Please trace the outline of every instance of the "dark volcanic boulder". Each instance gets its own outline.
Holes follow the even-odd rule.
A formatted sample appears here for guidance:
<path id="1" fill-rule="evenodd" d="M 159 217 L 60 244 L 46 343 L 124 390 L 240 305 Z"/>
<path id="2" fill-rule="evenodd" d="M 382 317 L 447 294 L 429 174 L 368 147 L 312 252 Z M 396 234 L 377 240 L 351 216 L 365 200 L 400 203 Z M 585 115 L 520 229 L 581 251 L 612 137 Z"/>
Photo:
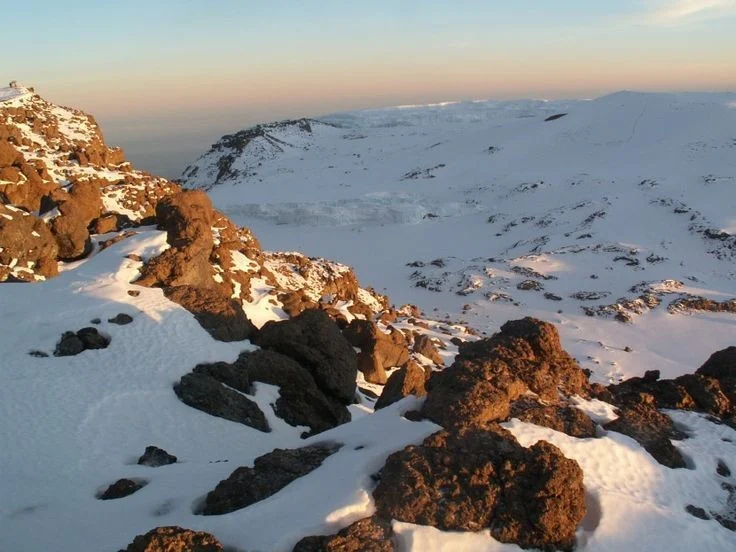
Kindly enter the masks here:
<path id="1" fill-rule="evenodd" d="M 511 405 L 511 416 L 525 422 L 553 429 L 571 436 L 579 438 L 596 438 L 596 424 L 583 412 L 579 409 L 571 406 L 543 405 L 532 399 L 521 398 Z"/>
<path id="2" fill-rule="evenodd" d="M 263 413 L 255 402 L 249 399 L 242 394 L 227 387 L 217 379 L 211 375 L 209 368 L 205 365 L 204 367 L 197 367 L 194 372 L 184 375 L 174 387 L 175 392 L 182 402 L 192 407 L 212 415 L 243 424 L 265 432 L 270 432 L 270 428 Z M 231 366 L 224 363 L 219 363 L 227 367 Z"/>
<path id="3" fill-rule="evenodd" d="M 228 513 L 248 506 L 271 496 L 295 480 L 318 468 L 326 458 L 337 451 L 342 445 L 331 443 L 329 444 L 317 444 L 297 449 L 277 449 L 256 459 L 253 468 L 245 467 L 238 468 L 226 479 L 220 482 L 215 489 L 208 494 L 201 514 L 216 515 Z"/>
<path id="4" fill-rule="evenodd" d="M 124 552 L 222 552 L 223 548 L 216 538 L 208 533 L 195 531 L 175 526 L 156 527 L 144 535 L 137 535 L 132 543 L 128 545 Z"/>
<path id="5" fill-rule="evenodd" d="M 380 483 L 373 493 L 378 515 L 384 518 L 437 527 L 443 530 L 476 531 L 489 528 L 494 538 L 503 542 L 548 550 L 556 548 L 570 549 L 574 543 L 575 532 L 585 513 L 583 473 L 576 461 L 565 458 L 558 448 L 542 440 L 529 448 L 522 447 L 509 432 L 495 425 L 484 429 L 474 429 L 452 433 L 442 431 L 427 438 L 421 445 L 408 447 L 389 456 L 381 473 Z"/>
<path id="6" fill-rule="evenodd" d="M 349 421 L 351 417 L 346 407 L 339 401 L 326 395 L 320 390 L 311 374 L 297 362 L 290 358 L 277 352 L 266 350 L 242 353 L 235 365 L 251 380 L 279 386 L 279 397 L 274 405 L 275 413 L 292 426 L 308 426 L 311 430 L 304 437 L 318 433 Z"/>
<path id="7" fill-rule="evenodd" d="M 166 451 L 155 446 L 147 446 L 142 456 L 140 456 L 137 463 L 140 465 L 144 465 L 150 467 L 159 467 L 176 463 L 177 461 L 177 457 L 169 454 Z"/>
<path id="8" fill-rule="evenodd" d="M 328 536 L 312 536 L 301 539 L 294 548 L 292 552 L 394 552 L 396 548 L 392 540 L 393 534 L 391 523 L 376 516 L 362 519 L 339 531 L 336 535 Z"/>
<path id="9" fill-rule="evenodd" d="M 54 355 L 58 357 L 76 355 L 86 350 L 101 349 L 107 348 L 110 343 L 110 338 L 102 334 L 94 327 L 85 327 L 76 332 L 68 331 L 63 333 L 55 348 Z"/>
<path id="10" fill-rule="evenodd" d="M 428 378 L 427 372 L 415 362 L 411 361 L 404 367 L 399 369 L 390 376 L 379 398 L 376 402 L 374 408 L 378 410 L 396 402 L 409 395 L 414 395 L 418 397 L 422 397 L 426 395 L 426 385 Z"/>
<path id="11" fill-rule="evenodd" d="M 678 431 L 669 417 L 663 414 L 650 405 L 639 404 L 632 407 L 621 409 L 619 418 L 605 425 L 605 429 L 625 434 L 640 443 L 659 463 L 671 468 L 682 468 L 686 467 L 683 457 L 670 440 L 675 439 L 682 439 L 686 436 Z"/>
<path id="12" fill-rule="evenodd" d="M 355 319 L 344 329 L 343 334 L 352 345 L 361 349 L 358 359 L 358 368 L 369 383 L 386 384 L 387 378 L 385 370 L 388 368 L 405 366 L 410 359 L 409 352 L 404 335 L 394 328 L 389 334 L 384 333 L 376 324 L 368 320 Z"/>
<path id="13" fill-rule="evenodd" d="M 307 310 L 298 316 L 286 321 L 276 322 L 268 321 L 252 339 L 255 343 L 265 349 L 273 350 L 292 358 L 311 373 L 316 383 L 323 392 L 347 404 L 353 400 L 356 386 L 357 364 L 356 355 L 350 344 L 343 336 L 338 327 L 327 314 L 320 310 Z"/>
<path id="14" fill-rule="evenodd" d="M 215 339 L 226 342 L 235 341 L 240 341 L 250 338 L 257 330 L 245 314 L 241 305 L 236 301 L 225 294 L 221 288 L 185 286 L 165 288 L 166 297 L 180 305 L 192 313 L 201 326 Z"/>
<path id="15" fill-rule="evenodd" d="M 144 483 L 128 479 L 120 479 L 108 487 L 99 497 L 100 500 L 109 500 L 123 498 L 136 492 L 146 485 Z"/>
<path id="16" fill-rule="evenodd" d="M 717 379 L 720 383 L 721 388 L 725 395 L 728 396 L 732 404 L 736 405 L 736 346 L 731 346 L 727 348 L 713 353 L 709 358 L 696 372 L 697 374 Z"/>

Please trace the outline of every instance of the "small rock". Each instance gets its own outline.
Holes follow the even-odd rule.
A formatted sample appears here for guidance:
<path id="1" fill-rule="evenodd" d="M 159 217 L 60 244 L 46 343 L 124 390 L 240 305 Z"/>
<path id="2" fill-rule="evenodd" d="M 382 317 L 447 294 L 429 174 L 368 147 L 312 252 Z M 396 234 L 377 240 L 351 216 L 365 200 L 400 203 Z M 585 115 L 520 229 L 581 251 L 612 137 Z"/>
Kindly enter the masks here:
<path id="1" fill-rule="evenodd" d="M 138 460 L 138 464 L 153 467 L 158 467 L 173 464 L 177 462 L 177 457 L 169 454 L 166 451 L 155 446 L 147 446 L 143 455 Z"/>
<path id="2" fill-rule="evenodd" d="M 132 297 L 136 297 L 140 296 L 140 291 L 138 290 L 129 290 L 128 289 L 127 294 Z"/>
<path id="3" fill-rule="evenodd" d="M 78 331 L 76 335 L 83 343 L 85 349 L 103 349 L 108 347 L 110 343 L 110 339 L 100 333 L 96 328 L 90 327 L 86 327 Z"/>
<path id="4" fill-rule="evenodd" d="M 32 350 L 27 353 L 31 356 L 38 358 L 45 358 L 50 356 L 45 352 L 37 350 Z"/>
<path id="5" fill-rule="evenodd" d="M 96 325 L 101 323 L 101 319 L 99 318 L 95 318 L 91 320 L 90 319 L 90 323 L 94 324 Z"/>
<path id="6" fill-rule="evenodd" d="M 62 336 L 61 340 L 57 343 L 54 353 L 54 356 L 60 357 L 65 356 L 73 356 L 79 354 L 85 350 L 84 342 L 73 332 L 65 332 Z"/>
<path id="7" fill-rule="evenodd" d="M 132 316 L 124 313 L 120 313 L 112 318 L 108 319 L 109 323 L 120 325 L 125 325 L 130 324 L 133 320 Z"/>
<path id="8" fill-rule="evenodd" d="M 710 517 L 703 508 L 697 507 L 693 505 L 689 505 L 685 508 L 687 512 L 697 518 L 709 521 Z"/>
<path id="9" fill-rule="evenodd" d="M 130 495 L 136 492 L 143 487 L 145 483 L 134 481 L 130 479 L 120 479 L 109 486 L 99 498 L 101 500 L 119 499 Z"/>

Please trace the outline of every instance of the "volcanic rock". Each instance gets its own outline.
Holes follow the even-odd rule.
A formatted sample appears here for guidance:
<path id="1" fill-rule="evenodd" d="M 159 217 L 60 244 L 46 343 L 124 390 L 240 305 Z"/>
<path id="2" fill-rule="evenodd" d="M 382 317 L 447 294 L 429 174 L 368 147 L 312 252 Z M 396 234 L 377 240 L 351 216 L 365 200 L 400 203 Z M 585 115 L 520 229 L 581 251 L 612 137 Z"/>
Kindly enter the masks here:
<path id="1" fill-rule="evenodd" d="M 406 366 L 396 371 L 389 377 L 381 395 L 374 405 L 374 409 L 378 410 L 396 402 L 409 395 L 414 395 L 418 397 L 424 397 L 426 394 L 426 384 L 428 380 L 428 374 L 423 368 L 413 361 L 409 361 Z"/>
<path id="2" fill-rule="evenodd" d="M 143 535 L 136 536 L 132 543 L 128 545 L 124 552 L 222 552 L 223 548 L 217 539 L 209 533 L 190 530 L 176 526 L 156 527 Z"/>
<path id="3" fill-rule="evenodd" d="M 391 523 L 376 516 L 362 519 L 339 531 L 336 535 L 328 536 L 312 536 L 303 538 L 297 543 L 292 552 L 394 552 L 396 548 L 392 540 L 393 534 Z"/>
<path id="4" fill-rule="evenodd" d="M 523 547 L 571 549 L 575 539 L 575 532 L 585 513 L 583 473 L 576 461 L 565 458 L 558 448 L 542 440 L 529 448 L 521 447 L 511 434 L 498 426 L 490 426 L 484 429 L 463 430 L 456 433 L 438 432 L 427 438 L 421 445 L 408 447 L 389 456 L 380 475 L 380 483 L 373 493 L 378 515 L 384 518 L 431 526 L 450 531 L 478 531 L 489 528 L 493 537 L 502 542 L 518 544 Z"/>
<path id="5" fill-rule="evenodd" d="M 273 350 L 292 358 L 309 371 L 320 389 L 326 394 L 337 399 L 345 404 L 349 404 L 354 398 L 356 384 L 357 366 L 356 354 L 335 323 L 323 311 L 314 309 L 305 311 L 296 317 L 286 321 L 276 322 L 269 320 L 251 340 L 262 348 Z"/>
<path id="6" fill-rule="evenodd" d="M 226 479 L 222 481 L 207 495 L 202 514 L 207 515 L 218 515 L 228 513 L 248 506 L 271 496 L 295 480 L 317 469 L 325 459 L 337 451 L 343 445 L 332 443 L 328 444 L 317 444 L 297 449 L 277 449 L 256 459 L 253 467 L 239 467 Z"/>
<path id="7" fill-rule="evenodd" d="M 172 464 L 177 462 L 177 457 L 169 454 L 166 451 L 155 446 L 147 446 L 143 455 L 139 458 L 137 463 L 140 465 L 144 465 L 150 467 L 159 467 Z"/>

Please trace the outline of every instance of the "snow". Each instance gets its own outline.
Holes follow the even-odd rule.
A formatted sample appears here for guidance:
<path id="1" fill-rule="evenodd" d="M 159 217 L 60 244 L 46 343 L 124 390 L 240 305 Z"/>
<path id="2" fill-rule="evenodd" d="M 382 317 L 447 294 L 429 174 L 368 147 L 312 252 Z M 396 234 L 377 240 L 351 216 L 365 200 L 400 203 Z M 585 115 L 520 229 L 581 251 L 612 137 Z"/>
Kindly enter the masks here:
<path id="1" fill-rule="evenodd" d="M 441 104 L 349 112 L 322 117 L 309 134 L 298 133 L 300 140 L 262 157 L 259 149 L 210 151 L 195 163 L 197 177 L 183 180 L 187 186 L 207 187 L 215 205 L 239 223 L 251 227 L 266 248 L 330 258 L 355 268 L 358 277 L 398 304 L 415 303 L 435 317 L 462 320 L 489 335 L 508 319 L 532 315 L 559 325 L 565 346 L 603 384 L 658 368 L 666 378 L 693 371 L 714 351 L 732 344 L 732 315 L 707 313 L 669 314 L 668 302 L 691 293 L 722 301 L 736 296 L 735 250 L 702 235 L 707 228 L 732 232 L 736 207 L 736 111 L 729 108 L 735 94 L 650 94 L 623 92 L 590 101 L 445 102 Z M 216 170 L 217 156 L 229 153 L 253 169 L 215 182 L 206 176 Z M 551 279 L 535 277 L 545 288 L 541 292 L 517 290 L 516 285 L 530 277 L 511 270 L 523 266 Z M 620 297 L 633 301 L 630 325 L 612 320 Z M 645 291 L 658 295 L 662 303 L 654 309 L 636 298 Z M 613 304 L 608 315 L 587 316 L 583 309 Z M 570 296 L 583 291 L 601 292 L 601 299 L 584 301 Z M 563 112 L 567 116 L 547 123 L 545 118 Z M 666 288 L 672 280 L 684 283 L 681 289 Z M 545 292 L 561 298 L 557 302 L 544 297 Z M 434 259 L 442 259 L 444 266 L 431 266 Z M 419 260 L 424 266 L 406 266 Z"/>
<path id="2" fill-rule="evenodd" d="M 464 332 L 461 321 L 488 335 L 509 319 L 533 315 L 557 324 L 564 345 L 603 384 L 658 368 L 666 378 L 695 370 L 714 350 L 733 344 L 733 314 L 669 314 L 668 301 L 690 293 L 722 300 L 736 296 L 734 255 L 691 228 L 691 224 L 732 232 L 736 202 L 735 95 L 655 95 L 622 93 L 591 101 L 456 102 L 337 114 L 311 124 L 311 132 L 278 124 L 247 146 L 233 165 L 239 172 L 213 186 L 211 166 L 225 150 L 205 153 L 190 184 L 208 188 L 217 206 L 251 229 L 269 250 L 300 251 L 314 258 L 311 271 L 299 272 L 288 254 L 264 253 L 264 265 L 285 289 L 304 288 L 319 301 L 325 277 L 343 277 L 351 265 L 362 282 L 390 295 L 395 304 L 415 303 L 425 310 L 430 338 L 477 338 Z M 429 422 L 410 422 L 402 414 L 420 408 L 423 400 L 409 397 L 375 413 L 365 396 L 349 407 L 353 421 L 308 439 L 273 413 L 280 388 L 256 382 L 252 395 L 274 431 L 266 433 L 195 410 L 178 401 L 171 386 L 200 362 L 234 361 L 241 352 L 256 348 L 248 342 L 224 343 L 213 340 L 188 311 L 167 300 L 160 290 L 134 286 L 141 264 L 127 255 L 149 259 L 167 248 L 165 232 L 142 226 L 137 233 L 79 262 L 61 264 L 61 275 L 43 283 L 0 286 L 0 310 L 6 323 L 0 335 L 0 497 L 0 550 L 118 550 L 154 526 L 175 525 L 211 532 L 231 550 L 287 552 L 305 535 L 332 533 L 374 512 L 372 477 L 391 453 L 421 441 L 440 428 Z M 692 412 L 666 412 L 690 438 L 676 442 L 690 469 L 664 468 L 630 437 L 600 429 L 598 439 L 578 439 L 514 419 L 504 424 L 525 447 L 545 438 L 583 467 L 588 513 L 578 532 L 577 551 L 672 550 L 734 550 L 736 534 L 684 511 L 691 504 L 716 513 L 731 507 L 723 484 L 735 482 L 715 473 L 719 459 L 736 471 L 736 431 Z M 265 500 L 221 517 L 194 514 L 206 494 L 237 468 L 276 448 L 294 448 L 324 441 L 343 445 L 318 468 Z M 494 541 L 487 532 L 455 533 L 393 521 L 400 552 L 509 552 L 521 549 Z M 62 332 L 88 326 L 100 317 L 99 331 L 112 338 L 110 347 L 69 357 L 32 358 L 31 350 L 51 354 Z M 257 326 L 287 317 L 266 278 L 252 277 L 250 290 L 244 311 Z M 658 294 L 662 304 L 633 315 L 630 325 L 581 310 L 646 293 Z M 98 501 L 96 495 L 122 476 L 147 482 L 145 488 L 122 500 Z M 616 409 L 605 402 L 574 397 L 573 404 L 602 426 L 617 417 Z M 157 445 L 178 456 L 178 463 L 154 469 L 135 464 L 147 445 Z M 82 140 L 83 126 L 71 112 L 56 115 L 68 137 Z M 226 270 L 256 273 L 259 264 L 237 252 Z M 123 191 L 111 185 L 104 204 L 122 213 Z M 519 290 L 516 285 L 531 278 L 544 286 L 541 292 Z M 105 321 L 123 311 L 135 319 L 122 327 Z M 449 366 L 459 348 L 448 342 L 440 354 Z M 570 297 L 581 291 L 598 292 L 602 299 L 584 301 Z M 9 96 L 0 88 L 0 102 L 26 102 L 28 97 Z M 381 392 L 358 374 L 358 386 Z M 560 112 L 568 115 L 549 123 L 543 120 Z M 405 318 L 394 326 L 416 330 Z M 348 301 L 336 305 L 347 315 Z"/>

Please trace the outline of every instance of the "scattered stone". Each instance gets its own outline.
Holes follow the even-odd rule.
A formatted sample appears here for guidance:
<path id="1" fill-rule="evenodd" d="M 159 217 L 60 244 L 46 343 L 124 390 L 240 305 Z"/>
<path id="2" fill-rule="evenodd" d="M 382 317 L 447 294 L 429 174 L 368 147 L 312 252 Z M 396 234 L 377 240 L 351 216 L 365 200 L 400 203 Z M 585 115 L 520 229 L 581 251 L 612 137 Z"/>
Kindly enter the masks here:
<path id="1" fill-rule="evenodd" d="M 97 325 L 101 323 L 101 319 L 99 318 L 95 318 L 91 320 L 90 319 L 90 323 Z"/>
<path id="2" fill-rule="evenodd" d="M 223 552 L 223 547 L 215 537 L 209 533 L 190 530 L 176 526 L 156 527 L 143 535 L 136 536 L 132 543 L 128 545 L 124 552 Z"/>
<path id="3" fill-rule="evenodd" d="M 27 353 L 31 356 L 38 358 L 45 358 L 49 357 L 48 353 L 42 351 L 36 350 L 32 350 Z"/>
<path id="4" fill-rule="evenodd" d="M 138 290 L 129 290 L 128 289 L 127 294 L 132 297 L 136 297 L 140 296 L 140 291 Z"/>
<path id="5" fill-rule="evenodd" d="M 724 461 L 719 459 L 716 471 L 718 475 L 719 475 L 723 477 L 730 477 L 731 473 L 731 471 Z"/>
<path id="6" fill-rule="evenodd" d="M 341 444 L 331 443 L 327 444 L 317 444 L 297 449 L 277 449 L 256 459 L 253 468 L 245 467 L 238 468 L 226 479 L 220 482 L 215 489 L 208 494 L 202 511 L 202 515 L 220 515 L 244 508 L 271 496 L 295 480 L 317 469 L 325 459 L 341 448 Z"/>
<path id="7" fill-rule="evenodd" d="M 544 288 L 543 284 L 535 280 L 525 280 L 517 284 L 517 289 L 525 291 L 542 291 Z"/>
<path id="8" fill-rule="evenodd" d="M 176 463 L 177 461 L 177 457 L 169 454 L 166 451 L 155 446 L 147 446 L 143 455 L 139 457 L 138 462 L 139 465 L 144 465 L 150 467 L 159 467 Z"/>
<path id="9" fill-rule="evenodd" d="M 562 297 L 559 296 L 550 292 L 545 292 L 544 295 L 545 298 L 552 301 L 562 301 Z"/>
<path id="10" fill-rule="evenodd" d="M 119 313 L 119 314 L 112 318 L 108 319 L 109 323 L 120 325 L 125 325 L 129 324 L 133 322 L 133 317 L 127 314 L 123 313 Z"/>
<path id="11" fill-rule="evenodd" d="M 90 327 L 86 327 L 77 331 L 76 335 L 83 343 L 85 350 L 103 349 L 108 347 L 110 343 L 110 339 L 99 332 L 96 328 Z"/>
<path id="12" fill-rule="evenodd" d="M 408 447 L 389 456 L 380 475 L 380 483 L 373 493 L 378 515 L 384 518 L 434 527 L 448 531 L 478 531 L 489 528 L 494 538 L 505 543 L 516 543 L 523 547 L 549 550 L 554 548 L 571 549 L 574 543 L 576 530 L 585 513 L 585 495 L 582 470 L 574 460 L 567 459 L 556 447 L 542 440 L 529 448 L 522 447 L 511 434 L 499 426 L 492 425 L 484 429 L 462 430 L 455 434 L 441 431 L 427 438 L 421 445 Z"/>
<path id="13" fill-rule="evenodd" d="M 303 538 L 297 543 L 292 552 L 393 552 L 397 550 L 392 540 L 393 534 L 391 523 L 376 516 L 372 516 L 358 521 L 343 529 L 333 536 L 312 536 Z"/>
<path id="14" fill-rule="evenodd" d="M 710 517 L 704 509 L 693 505 L 686 506 L 686 511 L 693 516 L 705 520 L 710 520 Z"/>
<path id="15" fill-rule="evenodd" d="M 98 498 L 101 500 L 109 500 L 123 498 L 136 492 L 140 489 L 145 486 L 145 483 L 136 481 L 129 479 L 120 479 L 109 486 Z"/>

